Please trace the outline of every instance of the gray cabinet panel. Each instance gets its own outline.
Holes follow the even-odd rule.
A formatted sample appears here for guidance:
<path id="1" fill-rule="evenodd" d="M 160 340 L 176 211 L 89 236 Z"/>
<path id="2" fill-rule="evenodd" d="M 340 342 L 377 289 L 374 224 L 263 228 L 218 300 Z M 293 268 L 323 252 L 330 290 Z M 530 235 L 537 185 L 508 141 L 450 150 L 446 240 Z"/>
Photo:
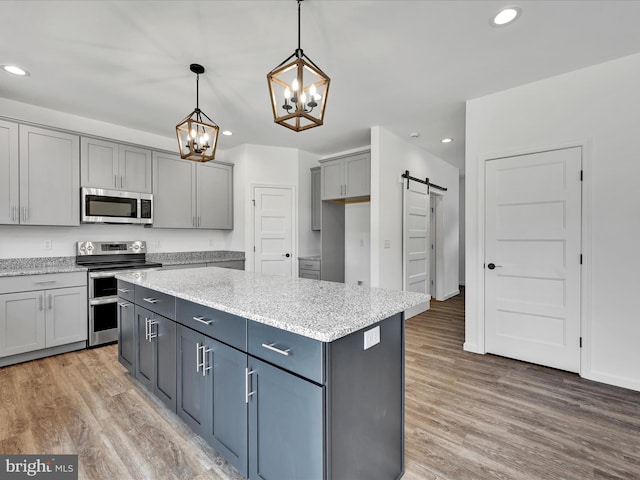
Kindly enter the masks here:
<path id="1" fill-rule="evenodd" d="M 81 186 L 86 187 L 107 188 L 118 189 L 120 185 L 118 174 L 118 159 L 119 157 L 118 144 L 88 137 L 81 137 Z"/>
<path id="2" fill-rule="evenodd" d="M 210 377 L 203 375 L 201 364 L 202 358 L 200 347 L 205 344 L 205 337 L 201 334 L 178 324 L 177 329 L 177 402 L 176 411 L 179 417 L 198 435 L 205 437 L 208 430 L 207 426 L 211 420 L 211 410 L 206 406 L 207 398 L 207 392 L 210 388 Z"/>
<path id="3" fill-rule="evenodd" d="M 249 437 L 251 456 L 249 460 L 249 478 L 253 480 L 300 479 L 311 480 L 324 478 L 325 456 L 323 446 L 324 439 L 323 406 L 324 388 L 249 356 L 250 384 L 252 395 L 249 401 Z"/>
<path id="4" fill-rule="evenodd" d="M 23 292 L 0 295 L 0 357 L 8 356 L 45 348 L 45 325 L 44 292 Z"/>
<path id="5" fill-rule="evenodd" d="M 342 160 L 335 160 L 333 161 L 324 163 L 321 167 L 321 178 L 322 200 L 327 200 L 341 198 L 343 197 L 344 187 L 344 172 L 343 174 L 344 165 Z"/>
<path id="6" fill-rule="evenodd" d="M 309 279 L 320 280 L 320 271 L 318 270 L 316 271 L 312 270 L 300 269 L 299 272 L 299 278 L 305 278 Z"/>
<path id="7" fill-rule="evenodd" d="M 87 340 L 88 336 L 87 325 L 87 286 L 75 287 L 55 289 L 45 291 L 46 299 L 46 325 L 45 330 L 46 346 L 51 347 L 80 341 Z"/>
<path id="8" fill-rule="evenodd" d="M 154 318 L 154 313 L 141 307 L 135 306 L 136 342 L 135 376 L 148 390 L 153 391 L 154 379 L 154 350 L 153 341 L 149 339 L 149 320 Z"/>
<path id="9" fill-rule="evenodd" d="M 367 153 L 344 158 L 345 170 L 345 188 L 344 197 L 357 197 L 370 195 L 370 187 L 371 183 L 370 172 L 370 155 Z"/>
<path id="10" fill-rule="evenodd" d="M 118 172 L 120 183 L 119 188 L 126 191 L 152 193 L 152 183 L 151 172 L 152 166 L 151 151 L 146 149 L 127 145 L 119 145 L 118 151 L 119 155 Z"/>
<path id="11" fill-rule="evenodd" d="M 321 216 L 321 171 L 320 167 L 311 168 L 311 229 L 318 231 L 321 229 L 320 214 Z"/>
<path id="12" fill-rule="evenodd" d="M 10 122 L 0 121 L 0 224 L 19 224 L 19 167 L 18 144 L 18 125 Z"/>
<path id="13" fill-rule="evenodd" d="M 229 165 L 209 162 L 196 164 L 197 183 L 198 227 L 213 229 L 233 229 L 233 167 Z"/>
<path id="14" fill-rule="evenodd" d="M 20 196 L 21 224 L 44 225 L 78 226 L 80 218 L 79 207 L 79 189 L 80 175 L 79 154 L 79 136 L 28 126 L 20 125 Z"/>
<path id="15" fill-rule="evenodd" d="M 195 228 L 196 206 L 194 193 L 196 188 L 195 167 L 194 162 L 180 159 L 179 155 L 171 155 L 157 152 L 153 152 L 153 181 L 154 203 L 154 227 L 175 228 Z"/>
<path id="16" fill-rule="evenodd" d="M 120 363 L 128 370 L 130 374 L 135 375 L 136 336 L 135 333 L 135 309 L 134 304 L 121 297 L 118 300 L 118 322 L 119 326 L 118 335 L 118 358 Z M 120 281 L 118 285 L 120 288 Z"/>
<path id="17" fill-rule="evenodd" d="M 117 295 L 123 299 L 131 302 L 135 302 L 135 288 L 133 284 L 128 283 L 118 279 L 117 284 Z"/>
<path id="18" fill-rule="evenodd" d="M 160 316 L 154 317 L 158 323 L 154 326 L 153 333 L 155 345 L 154 358 L 155 367 L 154 388 L 154 393 L 168 406 L 175 412 L 176 406 L 176 369 L 177 365 L 176 356 L 176 326 L 175 322 Z"/>
<path id="19" fill-rule="evenodd" d="M 247 354 L 211 339 L 207 344 L 207 358 L 205 364 L 213 367 L 210 373 L 213 388 L 208 392 L 211 396 L 207 403 L 211 409 L 212 419 L 205 439 L 237 469 L 246 477 L 248 465 L 247 418 L 247 404 L 245 400 L 245 380 L 247 361 Z"/>
<path id="20" fill-rule="evenodd" d="M 136 286 L 135 291 L 135 303 L 144 307 L 151 311 L 168 318 L 175 319 L 175 297 L 158 291 L 148 289 L 140 286 Z"/>

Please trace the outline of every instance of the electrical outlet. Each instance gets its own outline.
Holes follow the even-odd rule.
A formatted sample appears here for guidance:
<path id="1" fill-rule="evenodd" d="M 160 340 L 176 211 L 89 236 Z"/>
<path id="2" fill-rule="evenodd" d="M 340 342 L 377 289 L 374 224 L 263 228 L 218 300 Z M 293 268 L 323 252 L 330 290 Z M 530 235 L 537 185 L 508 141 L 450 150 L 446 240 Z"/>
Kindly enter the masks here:
<path id="1" fill-rule="evenodd" d="M 43 249 L 46 250 L 51 250 L 52 248 L 52 240 L 48 239 L 44 239 L 46 240 L 43 240 Z"/>
<path id="2" fill-rule="evenodd" d="M 380 343 L 380 327 L 376 325 L 376 327 L 364 332 L 364 350 L 368 349 Z"/>
<path id="3" fill-rule="evenodd" d="M 154 244 L 156 249 L 161 249 L 162 247 L 162 241 L 160 240 L 155 240 Z"/>

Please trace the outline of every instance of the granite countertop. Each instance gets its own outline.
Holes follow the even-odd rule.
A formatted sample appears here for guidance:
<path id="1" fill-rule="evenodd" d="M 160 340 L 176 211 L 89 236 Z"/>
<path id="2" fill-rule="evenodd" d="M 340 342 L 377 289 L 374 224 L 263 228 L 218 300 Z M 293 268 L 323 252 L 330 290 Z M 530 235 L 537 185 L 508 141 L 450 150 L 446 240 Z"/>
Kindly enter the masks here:
<path id="1" fill-rule="evenodd" d="M 396 291 L 332 282 L 276 276 L 263 275 L 258 273 L 214 268 L 156 271 L 141 273 L 119 274 L 117 278 L 164 293 L 324 342 L 331 342 L 409 308 L 429 300 L 429 296 L 411 292 Z"/>
<path id="2" fill-rule="evenodd" d="M 69 256 L 67 257 L 46 257 L 18 258 L 0 259 L 0 277 L 59 273 L 86 272 L 87 268 L 76 265 L 76 256 Z"/>
<path id="3" fill-rule="evenodd" d="M 160 253 L 149 253 L 146 255 L 147 261 L 161 263 L 165 266 L 172 265 L 182 265 L 202 263 L 212 263 L 228 261 L 245 260 L 245 253 L 242 251 L 198 251 L 194 252 L 182 252 Z"/>

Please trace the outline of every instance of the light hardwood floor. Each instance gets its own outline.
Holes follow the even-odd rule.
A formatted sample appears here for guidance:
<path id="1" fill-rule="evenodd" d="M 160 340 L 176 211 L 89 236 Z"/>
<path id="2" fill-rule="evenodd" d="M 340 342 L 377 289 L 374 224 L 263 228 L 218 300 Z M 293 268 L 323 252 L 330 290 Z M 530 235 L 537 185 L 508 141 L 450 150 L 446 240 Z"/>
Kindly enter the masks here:
<path id="1" fill-rule="evenodd" d="M 464 300 L 462 295 L 445 302 L 432 302 L 431 311 L 407 321 L 406 362 L 406 480 L 518 479 L 625 479 L 640 479 L 640 393 L 586 381 L 572 374 L 489 355 L 481 356 L 461 351 L 464 332 Z M 72 353 L 0 369 L 0 453 L 79 453 L 81 479 L 110 480 L 145 479 L 234 479 L 241 478 L 198 437 L 194 435 L 160 403 L 144 393 L 117 362 L 115 345 Z"/>

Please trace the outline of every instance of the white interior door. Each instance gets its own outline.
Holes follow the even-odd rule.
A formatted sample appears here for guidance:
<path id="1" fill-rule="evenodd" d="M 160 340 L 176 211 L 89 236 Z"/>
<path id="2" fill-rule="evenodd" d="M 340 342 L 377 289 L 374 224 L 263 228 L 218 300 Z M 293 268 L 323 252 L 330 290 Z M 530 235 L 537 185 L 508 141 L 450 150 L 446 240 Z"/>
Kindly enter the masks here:
<path id="1" fill-rule="evenodd" d="M 292 276 L 294 264 L 293 237 L 293 189 L 289 187 L 254 187 L 255 212 L 254 217 L 254 271 L 266 274 Z"/>
<path id="2" fill-rule="evenodd" d="M 430 240 L 429 236 L 430 210 L 429 206 L 430 202 L 427 185 L 406 179 L 403 189 L 403 290 L 429 294 L 430 290 L 429 274 Z M 427 302 L 405 311 L 406 318 L 410 318 L 428 309 L 430 304 Z M 409 188 L 405 185 L 409 181 Z"/>
<path id="3" fill-rule="evenodd" d="M 437 203 L 435 195 L 430 198 L 430 211 L 429 224 L 430 228 L 429 267 L 430 272 L 429 291 L 432 298 L 436 298 L 436 253 L 437 223 L 436 219 L 437 219 L 436 211 Z"/>
<path id="4" fill-rule="evenodd" d="M 581 239 L 581 148 L 572 148 L 486 161 L 485 339 L 487 352 L 577 373 L 580 369 L 580 261 Z"/>

